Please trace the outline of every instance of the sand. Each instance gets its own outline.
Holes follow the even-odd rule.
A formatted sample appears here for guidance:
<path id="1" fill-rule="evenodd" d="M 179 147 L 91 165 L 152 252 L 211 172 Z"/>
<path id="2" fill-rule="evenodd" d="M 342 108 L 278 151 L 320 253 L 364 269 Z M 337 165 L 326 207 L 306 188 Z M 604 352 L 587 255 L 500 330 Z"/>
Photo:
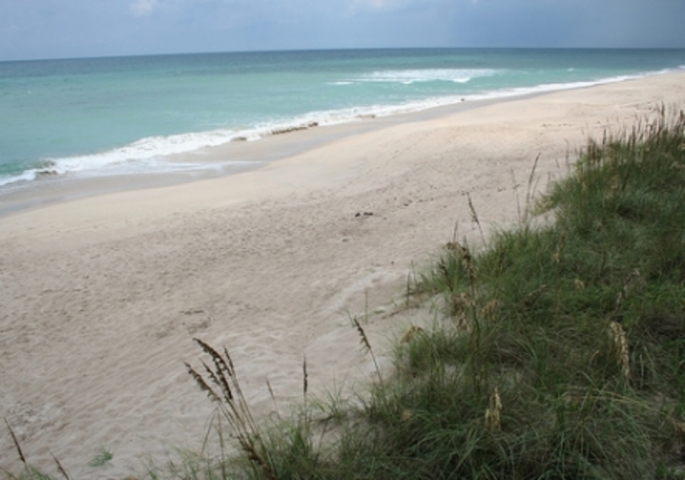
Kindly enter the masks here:
<path id="1" fill-rule="evenodd" d="M 449 110 L 411 116 L 344 135 L 330 135 L 321 128 L 297 133 L 307 147 L 261 168 L 235 175 L 169 186 L 97 195 L 0 217 L 0 413 L 12 425 L 30 462 L 55 474 L 51 451 L 74 478 L 123 478 L 140 470 L 143 459 L 162 462 L 177 448 L 199 449 L 214 407 L 194 385 L 182 362 L 198 364 L 201 354 L 191 340 L 194 336 L 232 351 L 248 399 L 259 419 L 273 418 L 275 408 L 265 383 L 268 377 L 282 412 L 301 399 L 303 356 L 307 358 L 310 388 L 319 394 L 355 390 L 373 375 L 373 365 L 350 324 L 350 316 L 359 314 L 386 369 L 390 342 L 409 324 L 429 321 L 426 310 L 401 311 L 403 290 L 412 267 L 418 269 L 451 238 L 456 222 L 461 236 L 476 244 L 481 236 L 468 208 L 469 194 L 486 233 L 515 224 L 525 201 L 528 176 L 538 155 L 538 191 L 551 179 L 567 174 L 570 160 L 586 138 L 631 125 L 661 104 L 682 107 L 685 101 L 685 72 L 506 101 L 464 111 Z M 8 432 L 0 425 L 0 466 L 18 471 L 18 459 Z M 88 467 L 100 447 L 114 454 L 105 467 Z M 228 151 L 219 149 L 206 154 L 220 157 Z"/>

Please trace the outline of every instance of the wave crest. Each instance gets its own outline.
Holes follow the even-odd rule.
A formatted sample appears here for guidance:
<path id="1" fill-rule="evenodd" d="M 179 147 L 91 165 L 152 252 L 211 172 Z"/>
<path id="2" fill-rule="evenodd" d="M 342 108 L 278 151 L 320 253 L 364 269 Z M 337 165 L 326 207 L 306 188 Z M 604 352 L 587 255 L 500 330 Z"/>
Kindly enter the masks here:
<path id="1" fill-rule="evenodd" d="M 424 82 L 435 82 L 439 81 L 463 84 L 468 82 L 476 78 L 492 76 L 497 74 L 501 70 L 485 69 L 419 69 L 415 70 L 391 70 L 374 72 L 366 76 L 359 78 L 358 81 L 367 82 L 380 82 L 399 83 L 407 85 Z"/>

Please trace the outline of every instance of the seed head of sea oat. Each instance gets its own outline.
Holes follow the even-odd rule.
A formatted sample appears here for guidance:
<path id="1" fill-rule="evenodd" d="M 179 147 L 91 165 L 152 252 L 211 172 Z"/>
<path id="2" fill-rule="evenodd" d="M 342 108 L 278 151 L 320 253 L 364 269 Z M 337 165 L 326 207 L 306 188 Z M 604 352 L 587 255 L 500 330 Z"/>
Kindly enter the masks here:
<path id="1" fill-rule="evenodd" d="M 630 366 L 629 349 L 627 337 L 626 333 L 622 326 L 618 322 L 612 321 L 609 325 L 610 331 L 610 335 L 613 341 L 618 363 L 621 365 L 622 372 L 627 381 L 629 380 L 631 375 Z"/>
<path id="2" fill-rule="evenodd" d="M 489 400 L 489 406 L 486 410 L 485 415 L 485 425 L 488 430 L 493 431 L 501 431 L 501 411 L 503 407 L 497 386 L 495 389 Z"/>

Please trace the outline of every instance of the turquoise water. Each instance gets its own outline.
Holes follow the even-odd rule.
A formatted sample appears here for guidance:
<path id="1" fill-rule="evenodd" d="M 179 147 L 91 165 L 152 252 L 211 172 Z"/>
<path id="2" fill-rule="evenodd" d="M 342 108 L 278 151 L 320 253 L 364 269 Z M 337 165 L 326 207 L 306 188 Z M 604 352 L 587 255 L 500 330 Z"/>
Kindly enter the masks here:
<path id="1" fill-rule="evenodd" d="M 463 99 L 493 98 L 603 83 L 685 68 L 685 50 L 544 50 L 422 49 L 418 50 L 358 50 L 206 54 L 19 62 L 0 62 L 0 187 L 26 184 L 46 173 L 74 176 L 151 172 L 198 167 L 165 161 L 167 155 L 194 151 L 205 146 L 219 145 L 240 137 L 255 141 L 279 129 L 310 124 L 330 124 L 354 121 L 369 115 L 381 116 L 459 102 Z"/>

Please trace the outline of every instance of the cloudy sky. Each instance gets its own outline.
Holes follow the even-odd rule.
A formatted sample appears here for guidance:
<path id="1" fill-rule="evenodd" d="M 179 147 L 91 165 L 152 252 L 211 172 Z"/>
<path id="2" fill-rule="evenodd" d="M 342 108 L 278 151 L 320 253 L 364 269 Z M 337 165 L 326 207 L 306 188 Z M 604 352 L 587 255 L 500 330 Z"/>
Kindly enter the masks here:
<path id="1" fill-rule="evenodd" d="M 219 51 L 340 48 L 405 47 L 685 47 L 685 0 L 0 0 L 0 60 Z"/>

